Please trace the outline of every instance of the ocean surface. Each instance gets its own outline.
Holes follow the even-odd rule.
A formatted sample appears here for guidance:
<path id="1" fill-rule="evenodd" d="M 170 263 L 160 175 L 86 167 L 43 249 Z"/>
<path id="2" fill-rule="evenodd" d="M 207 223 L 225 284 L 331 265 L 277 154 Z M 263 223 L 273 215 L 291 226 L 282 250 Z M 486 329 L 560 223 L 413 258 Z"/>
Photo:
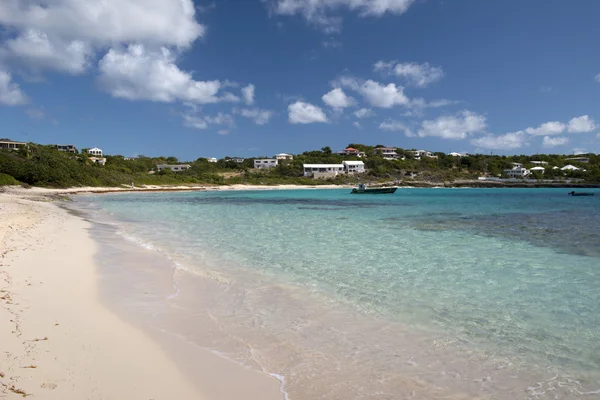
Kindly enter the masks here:
<path id="1" fill-rule="evenodd" d="M 110 194 L 77 197 L 74 206 L 95 224 L 92 232 L 102 247 L 99 256 L 108 302 L 123 309 L 149 328 L 212 351 L 240 364 L 270 373 L 281 382 L 282 398 L 295 399 L 600 399 L 600 190 L 595 197 L 569 197 L 566 189 L 401 189 L 393 195 L 350 195 L 348 190 L 219 191 L 175 193 Z"/>

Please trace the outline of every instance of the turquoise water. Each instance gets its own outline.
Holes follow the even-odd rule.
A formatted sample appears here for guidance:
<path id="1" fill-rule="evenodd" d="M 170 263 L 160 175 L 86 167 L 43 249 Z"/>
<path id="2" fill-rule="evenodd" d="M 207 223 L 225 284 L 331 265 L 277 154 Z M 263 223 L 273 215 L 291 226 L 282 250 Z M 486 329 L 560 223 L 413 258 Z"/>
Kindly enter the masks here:
<path id="1" fill-rule="evenodd" d="M 254 331 L 242 340 L 249 346 L 265 347 L 260 361 L 288 378 L 291 386 L 301 373 L 290 366 L 301 361 L 280 360 L 257 338 L 269 336 L 281 343 L 306 340 L 305 348 L 343 360 L 350 348 L 370 363 L 369 371 L 378 368 L 429 381 L 431 385 L 496 398 L 552 398 L 556 392 L 563 398 L 600 398 L 600 322 L 600 196 L 571 198 L 565 189 L 399 189 L 395 195 L 351 195 L 346 190 L 251 191 L 123 194 L 83 197 L 80 203 L 119 222 L 118 235 L 169 257 L 179 268 L 192 274 L 189 278 L 177 277 L 174 289 L 196 292 L 198 276 L 219 282 L 212 297 L 221 299 L 218 305 L 205 300 L 224 329 Z M 325 340 L 332 337 L 306 328 L 303 335 L 295 333 L 319 318 L 344 341 L 343 348 Z M 406 349 L 407 356 L 401 366 L 385 354 L 384 347 Z M 314 364 L 313 372 L 332 366 L 312 359 L 301 363 Z M 448 383 L 449 364 L 460 378 L 460 383 Z M 357 364 L 347 376 L 362 377 Z M 405 398 L 374 396 L 375 391 L 360 398 Z M 448 344 L 443 351 L 433 350 L 441 342 Z M 344 398 L 332 394 L 317 398 Z"/>

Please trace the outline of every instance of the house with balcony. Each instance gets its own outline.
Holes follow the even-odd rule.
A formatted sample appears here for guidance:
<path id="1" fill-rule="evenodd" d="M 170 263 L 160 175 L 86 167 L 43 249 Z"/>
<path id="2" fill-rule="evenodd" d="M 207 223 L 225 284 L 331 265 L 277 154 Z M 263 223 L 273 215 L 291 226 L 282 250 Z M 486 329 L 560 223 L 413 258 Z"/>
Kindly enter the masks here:
<path id="1" fill-rule="evenodd" d="M 275 159 L 280 160 L 278 161 L 287 160 L 293 160 L 293 155 L 284 153 L 280 153 L 280 154 L 275 155 Z"/>
<path id="2" fill-rule="evenodd" d="M 103 151 L 100 149 L 96 147 L 94 148 L 88 149 L 87 152 L 90 155 L 96 157 L 102 157 L 103 155 Z"/>
<path id="3" fill-rule="evenodd" d="M 347 174 L 355 174 L 364 173 L 365 171 L 365 166 L 363 161 L 343 161 L 344 172 Z"/>
<path id="4" fill-rule="evenodd" d="M 394 160 L 399 158 L 398 154 L 396 152 L 397 148 L 393 147 L 378 147 L 373 150 L 373 152 L 377 155 L 381 155 L 384 159 L 389 160 Z"/>
<path id="5" fill-rule="evenodd" d="M 158 163 L 157 168 L 158 171 L 162 171 L 168 169 L 174 172 L 179 172 L 188 170 L 191 166 L 187 164 L 178 164 L 174 165 L 166 164 L 159 164 Z"/>
<path id="6" fill-rule="evenodd" d="M 339 155 L 346 156 L 355 156 L 360 158 L 365 156 L 366 154 L 354 148 L 349 147 L 345 149 L 336 153 Z"/>
<path id="7" fill-rule="evenodd" d="M 0 139 L 0 149 L 16 150 L 22 147 L 27 147 L 27 143 L 23 142 L 21 142 L 13 141 L 9 139 L 3 138 L 4 139 Z"/>
<path id="8" fill-rule="evenodd" d="M 413 157 L 413 158 L 417 160 L 421 160 L 423 158 L 421 157 L 434 158 L 439 158 L 432 153 L 433 152 L 422 150 L 415 150 L 413 151 L 409 151 L 409 152 Z"/>
<path id="9" fill-rule="evenodd" d="M 61 145 L 56 145 L 56 149 L 59 151 L 66 152 L 77 153 L 78 151 L 76 147 L 74 145 L 70 144 L 65 144 Z"/>
<path id="10" fill-rule="evenodd" d="M 508 176 L 510 178 L 523 179 L 532 173 L 527 169 L 522 167 L 522 165 L 517 163 L 513 163 L 513 165 L 517 165 L 519 166 L 515 166 L 511 169 L 506 169 L 504 170 L 504 174 Z"/>
<path id="11" fill-rule="evenodd" d="M 276 159 L 257 159 L 255 160 L 254 161 L 254 168 L 257 169 L 268 169 L 276 167 L 278 164 L 278 160 Z"/>
<path id="12" fill-rule="evenodd" d="M 338 175 L 344 173 L 344 164 L 303 164 L 304 176 L 307 177 L 322 178 L 334 177 Z"/>

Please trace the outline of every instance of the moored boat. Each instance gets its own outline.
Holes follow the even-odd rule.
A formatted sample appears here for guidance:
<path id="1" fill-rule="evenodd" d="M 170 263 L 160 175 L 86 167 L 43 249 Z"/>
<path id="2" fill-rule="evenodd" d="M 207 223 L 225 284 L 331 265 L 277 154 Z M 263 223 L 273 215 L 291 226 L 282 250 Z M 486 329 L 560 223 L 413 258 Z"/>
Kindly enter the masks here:
<path id="1" fill-rule="evenodd" d="M 397 188 L 395 187 L 370 188 L 368 188 L 363 184 L 359 184 L 358 188 L 356 188 L 352 189 L 351 194 L 392 194 L 396 192 Z"/>
<path id="2" fill-rule="evenodd" d="M 573 196 L 593 196 L 596 194 L 593 192 L 579 192 L 571 191 L 573 192 L 569 192 L 568 195 Z"/>

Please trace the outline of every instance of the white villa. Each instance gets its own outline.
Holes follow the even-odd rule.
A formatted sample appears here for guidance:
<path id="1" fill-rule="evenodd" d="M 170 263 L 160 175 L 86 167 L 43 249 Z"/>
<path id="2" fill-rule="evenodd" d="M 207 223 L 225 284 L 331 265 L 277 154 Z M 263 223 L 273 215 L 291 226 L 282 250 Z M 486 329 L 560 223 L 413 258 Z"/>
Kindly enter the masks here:
<path id="1" fill-rule="evenodd" d="M 563 171 L 569 170 L 574 171 L 580 170 L 581 169 L 572 165 L 567 165 L 565 166 L 561 168 L 559 168 Z"/>
<path id="2" fill-rule="evenodd" d="M 381 155 L 384 159 L 389 160 L 394 160 L 400 157 L 398 155 L 396 152 L 397 149 L 394 147 L 378 147 L 373 150 L 375 154 Z"/>
<path id="3" fill-rule="evenodd" d="M 542 175 L 545 171 L 545 168 L 540 166 L 537 166 L 530 169 L 530 172 L 534 173 L 535 172 L 540 172 Z"/>
<path id="4" fill-rule="evenodd" d="M 364 173 L 365 171 L 364 163 L 361 161 L 345 161 L 341 164 L 303 164 L 304 174 L 305 177 L 312 176 L 315 178 L 329 177 L 333 177 L 343 173 L 350 174 Z"/>
<path id="5" fill-rule="evenodd" d="M 209 158 L 207 158 L 207 161 L 210 163 L 216 163 L 217 161 L 217 159 L 213 157 Z"/>
<path id="6" fill-rule="evenodd" d="M 462 153 L 452 152 L 448 154 L 449 156 L 456 157 L 464 157 L 468 156 L 468 153 L 460 154 Z"/>
<path id="7" fill-rule="evenodd" d="M 278 160 L 293 160 L 293 155 L 284 153 L 280 153 L 280 154 L 275 155 L 275 159 Z"/>
<path id="8" fill-rule="evenodd" d="M 179 172 L 184 171 L 190 168 L 191 168 L 191 166 L 187 164 L 179 164 L 175 165 L 163 164 L 158 164 L 157 166 L 157 170 L 160 171 L 167 169 L 169 169 L 174 172 Z"/>
<path id="9" fill-rule="evenodd" d="M 102 157 L 103 155 L 103 151 L 100 149 L 95 147 L 95 148 L 88 149 L 87 152 L 89 154 L 96 157 Z"/>
<path id="10" fill-rule="evenodd" d="M 531 161 L 531 164 L 543 166 L 541 165 L 548 165 L 548 162 L 542 161 Z"/>
<path id="11" fill-rule="evenodd" d="M 517 165 L 519 166 L 515 166 L 511 169 L 508 169 L 504 170 L 505 175 L 506 175 L 511 178 L 518 178 L 522 179 L 529 175 L 530 175 L 530 171 L 527 169 L 522 167 L 521 164 L 513 163 L 513 165 Z"/>
<path id="12" fill-rule="evenodd" d="M 278 164 L 278 160 L 276 159 L 258 159 L 254 160 L 254 168 L 257 169 L 264 169 L 273 168 L 277 166 Z"/>
<path id="13" fill-rule="evenodd" d="M 433 155 L 433 153 L 428 151 L 422 150 L 417 150 L 408 152 L 412 154 L 414 159 L 419 160 L 423 157 L 434 158 L 438 158 L 437 156 Z"/>
<path id="14" fill-rule="evenodd" d="M 0 139 L 0 149 L 6 149 L 15 150 L 23 146 L 27 146 L 27 143 L 23 142 L 18 142 L 7 139 Z"/>

